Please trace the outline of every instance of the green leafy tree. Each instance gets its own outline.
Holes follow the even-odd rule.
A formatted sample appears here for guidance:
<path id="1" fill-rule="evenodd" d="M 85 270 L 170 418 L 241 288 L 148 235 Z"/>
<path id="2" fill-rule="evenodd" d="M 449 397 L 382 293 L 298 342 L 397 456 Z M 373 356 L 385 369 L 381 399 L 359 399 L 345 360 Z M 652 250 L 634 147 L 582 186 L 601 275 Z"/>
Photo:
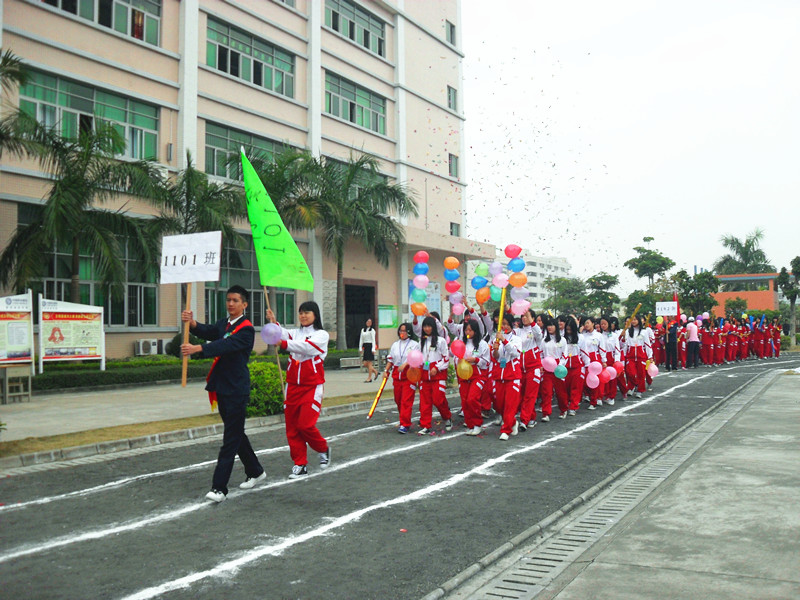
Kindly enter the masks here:
<path id="1" fill-rule="evenodd" d="M 581 314 L 587 311 L 586 284 L 582 279 L 574 277 L 550 277 L 544 281 L 544 287 L 550 292 L 550 296 L 544 301 L 544 308 L 554 311 L 555 314 Z"/>
<path id="2" fill-rule="evenodd" d="M 777 279 L 777 283 L 786 298 L 789 302 L 789 314 L 791 315 L 790 328 L 790 346 L 795 347 L 797 343 L 797 322 L 796 305 L 797 299 L 800 294 L 800 256 L 797 256 L 790 262 L 791 272 L 783 266 Z"/>
<path id="3" fill-rule="evenodd" d="M 588 312 L 596 312 L 601 315 L 613 313 L 615 305 L 620 304 L 620 299 L 618 295 L 610 291 L 613 288 L 619 284 L 619 277 L 615 275 L 611 275 L 605 272 L 601 272 L 585 280 L 588 291 L 586 299 Z"/>
<path id="4" fill-rule="evenodd" d="M 708 311 L 719 303 L 711 294 L 718 292 L 720 283 L 714 274 L 708 271 L 689 276 L 684 269 L 676 273 L 676 282 L 679 288 L 678 292 L 681 310 L 686 314 L 695 315 Z"/>
<path id="5" fill-rule="evenodd" d="M 638 254 L 624 263 L 625 267 L 631 269 L 637 277 L 641 278 L 646 277 L 648 281 L 648 285 L 652 287 L 656 275 L 662 275 L 675 266 L 675 262 L 658 251 L 640 246 L 632 248 Z M 643 238 L 647 244 L 654 238 Z"/>
<path id="6" fill-rule="evenodd" d="M 740 318 L 743 313 L 747 310 L 747 300 L 737 296 L 736 298 L 728 298 L 725 302 L 725 312 L 726 318 L 730 319 L 732 317 Z"/>
<path id="7" fill-rule="evenodd" d="M 130 251 L 141 259 L 144 265 L 151 264 L 154 247 L 142 227 L 142 221 L 129 216 L 124 209 L 108 210 L 101 206 L 123 193 L 152 198 L 158 197 L 163 183 L 155 167 L 150 162 L 125 162 L 115 159 L 126 147 L 124 138 L 110 126 L 98 123 L 95 130 L 81 131 L 77 139 L 64 138 L 57 131 L 33 124 L 26 132 L 26 139 L 30 141 L 42 166 L 51 175 L 53 183 L 45 198 L 45 203 L 32 223 L 17 228 L 0 257 L 0 284 L 22 289 L 32 280 L 42 277 L 46 262 L 42 258 L 51 253 L 56 244 L 69 249 L 71 256 L 71 273 L 70 296 L 72 302 L 80 302 L 80 251 L 92 256 L 95 275 L 104 284 L 118 289 L 126 279 L 123 244 L 129 244 Z"/>
<path id="8" fill-rule="evenodd" d="M 760 247 L 764 234 L 762 230 L 756 228 L 753 232 L 747 235 L 744 241 L 732 235 L 723 235 L 720 240 L 723 246 L 730 252 L 717 259 L 713 265 L 714 272 L 718 274 L 745 274 L 775 272 L 775 267 L 769 261 L 764 251 Z M 758 284 L 754 282 L 740 283 L 724 284 L 725 291 L 739 291 L 755 289 Z"/>
<path id="9" fill-rule="evenodd" d="M 656 296 L 651 290 L 635 290 L 627 297 L 623 303 L 623 307 L 625 311 L 626 316 L 630 316 L 636 308 L 637 305 L 641 303 L 641 308 L 637 314 L 641 316 L 655 313 L 655 304 L 657 300 Z M 621 321 L 620 326 L 624 325 Z"/>

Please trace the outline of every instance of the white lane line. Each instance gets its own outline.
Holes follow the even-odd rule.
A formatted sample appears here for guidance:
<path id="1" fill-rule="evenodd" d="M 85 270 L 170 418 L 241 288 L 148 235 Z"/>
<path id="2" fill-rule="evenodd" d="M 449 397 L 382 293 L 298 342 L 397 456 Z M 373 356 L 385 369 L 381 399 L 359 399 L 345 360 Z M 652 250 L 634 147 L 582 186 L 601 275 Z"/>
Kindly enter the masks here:
<path id="1" fill-rule="evenodd" d="M 512 450 L 498 457 L 487 460 L 473 468 L 407 494 L 365 507 L 336 518 L 304 533 L 284 538 L 279 542 L 258 546 L 234 559 L 225 561 L 208 570 L 200 571 L 145 589 L 124 597 L 120 600 L 148 600 L 178 589 L 184 589 L 197 582 L 209 578 L 233 575 L 241 568 L 263 557 L 278 555 L 289 548 L 321 536 L 357 521 L 369 513 L 389 507 L 414 501 L 440 492 L 458 484 L 475 475 L 482 474 L 499 464 L 506 462 L 512 457 L 530 452 L 597 426 L 605 421 L 616 417 L 651 402 L 667 393 L 666 391 L 634 404 L 630 404 L 592 420 L 569 431 L 563 432 L 529 446 Z M 713 374 L 711 372 L 674 387 L 683 387 Z"/>

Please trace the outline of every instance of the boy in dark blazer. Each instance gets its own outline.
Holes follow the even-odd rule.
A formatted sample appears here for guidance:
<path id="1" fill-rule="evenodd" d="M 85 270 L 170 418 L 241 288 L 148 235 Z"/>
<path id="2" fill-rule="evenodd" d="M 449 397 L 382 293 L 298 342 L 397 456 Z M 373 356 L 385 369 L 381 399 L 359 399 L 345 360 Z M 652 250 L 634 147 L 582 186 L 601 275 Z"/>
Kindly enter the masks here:
<path id="1" fill-rule="evenodd" d="M 228 490 L 227 486 L 237 453 L 245 469 L 246 479 L 239 487 L 247 490 L 267 478 L 244 431 L 247 404 L 250 393 L 250 378 L 247 364 L 254 345 L 255 329 L 243 314 L 248 305 L 249 295 L 243 287 L 236 285 L 227 290 L 226 305 L 229 317 L 212 325 L 196 322 L 191 311 L 182 311 L 182 321 L 190 323 L 190 333 L 210 342 L 202 345 L 184 344 L 180 348 L 184 356 L 199 353 L 205 358 L 216 357 L 208 376 L 206 387 L 213 405 L 216 402 L 224 424 L 223 443 L 220 449 L 210 491 L 205 497 L 214 502 L 221 502 L 226 498 Z"/>

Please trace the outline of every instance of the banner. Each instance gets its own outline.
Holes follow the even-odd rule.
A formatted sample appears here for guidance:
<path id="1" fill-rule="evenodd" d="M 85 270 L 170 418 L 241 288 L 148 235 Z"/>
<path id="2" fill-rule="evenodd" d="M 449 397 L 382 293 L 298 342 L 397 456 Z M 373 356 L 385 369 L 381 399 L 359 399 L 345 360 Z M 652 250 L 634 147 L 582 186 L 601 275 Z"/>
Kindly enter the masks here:
<path id="1" fill-rule="evenodd" d="M 11 296 L 0 298 L 0 365 L 24 363 L 30 363 L 33 373 L 33 348 L 34 344 L 32 315 L 33 309 L 32 294 L 29 290 L 26 294 Z"/>
<path id="2" fill-rule="evenodd" d="M 219 281 L 222 249 L 222 231 L 215 231 L 162 237 L 162 253 L 160 265 L 161 273 L 160 281 L 162 284 Z"/>
<path id="3" fill-rule="evenodd" d="M 103 322 L 103 307 L 43 299 L 40 293 L 39 301 L 39 373 L 43 371 L 44 361 L 101 360 L 101 370 L 105 370 L 105 342 Z"/>
<path id="4" fill-rule="evenodd" d="M 656 302 L 656 316 L 678 316 L 678 305 L 677 301 L 671 301 L 669 302 Z"/>

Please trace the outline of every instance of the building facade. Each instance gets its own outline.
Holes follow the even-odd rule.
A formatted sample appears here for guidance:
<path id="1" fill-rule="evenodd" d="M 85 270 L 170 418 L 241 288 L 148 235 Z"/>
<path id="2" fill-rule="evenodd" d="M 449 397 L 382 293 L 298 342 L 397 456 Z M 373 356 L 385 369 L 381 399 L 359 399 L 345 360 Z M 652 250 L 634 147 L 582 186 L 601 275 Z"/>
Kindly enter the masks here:
<path id="1" fill-rule="evenodd" d="M 0 0 L 0 45 L 18 55 L 33 72 L 30 83 L 3 99 L 69 136 L 102 120 L 111 122 L 128 140 L 124 159 L 153 159 L 171 176 L 187 166 L 187 152 L 208 175 L 223 182 L 229 179 L 227 160 L 242 145 L 248 150 L 275 153 L 286 147 L 305 148 L 315 155 L 344 160 L 363 152 L 377 156 L 384 176 L 408 185 L 416 197 L 420 214 L 405 221 L 407 248 L 398 250 L 388 270 L 380 267 L 366 250 L 352 243 L 345 252 L 345 301 L 349 345 L 368 316 L 381 322 L 383 338 L 394 339 L 394 325 L 408 314 L 408 283 L 413 276 L 411 256 L 422 248 L 430 253 L 432 268 L 450 254 L 463 261 L 493 255 L 494 247 L 462 238 L 465 188 L 459 0 L 352 1 L 347 0 Z M 131 355 L 138 339 L 167 339 L 179 330 L 180 295 L 176 285 L 159 285 L 157 268 L 140 270 L 135 256 L 125 256 L 130 268 L 124 294 L 107 298 L 92 277 L 92 256 L 81 257 L 81 302 L 105 306 L 108 356 Z M 0 167 L 0 248 L 4 247 L 17 225 L 26 223 L 48 192 L 48 178 L 35 161 L 3 157 Z M 321 304 L 325 328 L 335 335 L 336 264 L 325 255 L 315 231 L 293 232 L 315 278 L 314 293 L 274 289 L 270 296 L 281 322 L 293 324 L 298 303 L 311 298 Z M 210 321 L 224 314 L 224 289 L 235 283 L 251 290 L 250 318 L 260 327 L 265 304 L 253 252 L 226 246 L 221 282 L 197 285 L 193 298 L 195 314 Z M 69 262 L 57 244 L 42 280 L 31 287 L 54 299 L 68 299 Z M 128 213 L 145 218 L 155 213 L 147 204 L 127 203 Z M 248 223 L 240 223 L 242 234 L 249 234 Z"/>

